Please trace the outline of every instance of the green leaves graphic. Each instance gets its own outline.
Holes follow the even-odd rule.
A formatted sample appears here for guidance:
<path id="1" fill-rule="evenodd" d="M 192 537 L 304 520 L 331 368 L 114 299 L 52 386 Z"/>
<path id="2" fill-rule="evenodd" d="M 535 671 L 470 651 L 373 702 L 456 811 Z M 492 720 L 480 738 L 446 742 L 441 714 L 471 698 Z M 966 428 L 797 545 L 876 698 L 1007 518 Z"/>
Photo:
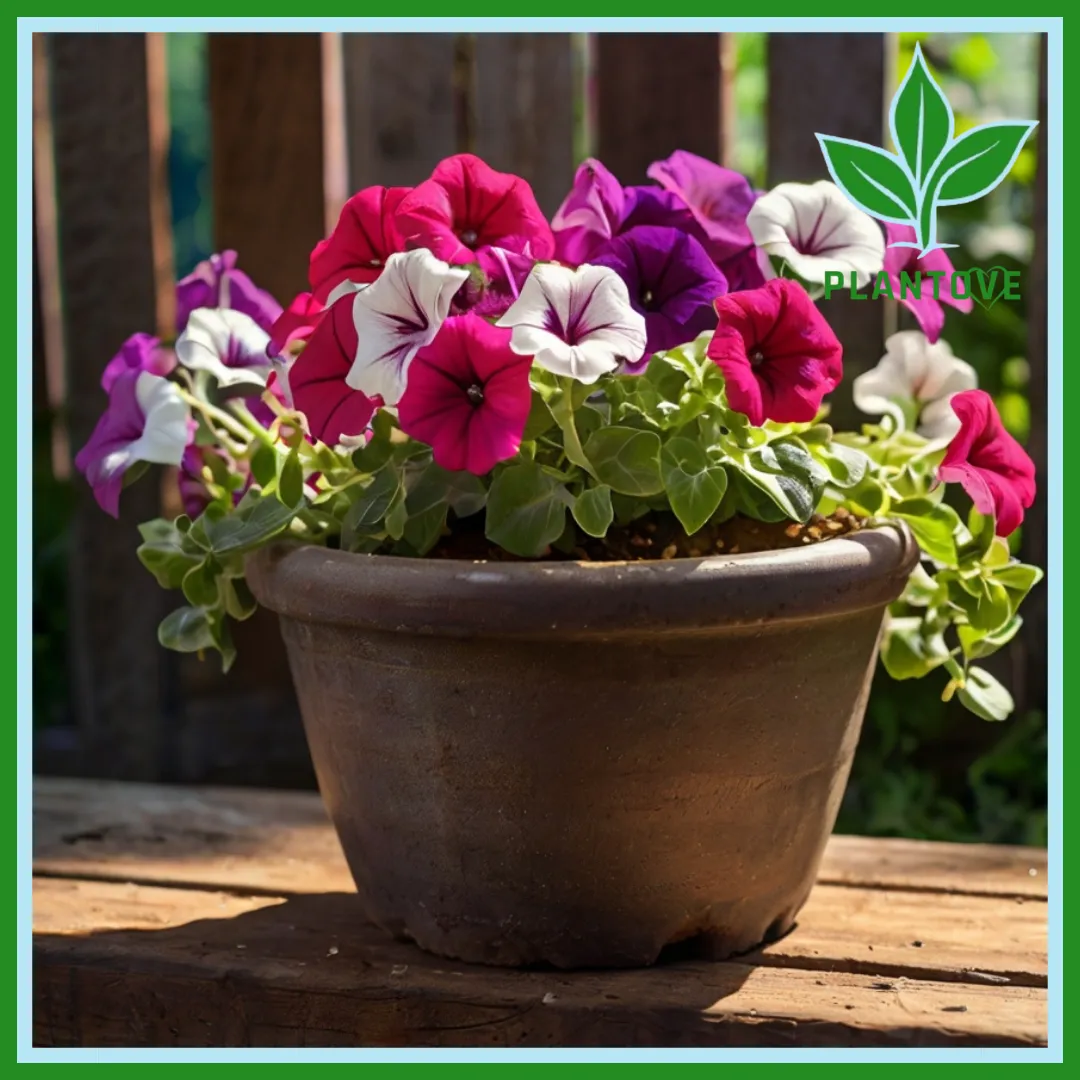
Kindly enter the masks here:
<path id="1" fill-rule="evenodd" d="M 936 247 L 936 208 L 973 201 L 992 191 L 1006 176 L 1036 123 L 1025 121 L 993 123 L 977 127 L 954 139 L 954 118 L 950 104 L 930 72 L 917 44 L 912 63 L 890 106 L 890 129 L 896 153 L 860 142 L 817 134 L 831 177 L 849 199 L 863 211 L 883 221 L 910 225 L 915 230 L 918 249 L 924 254 Z"/>

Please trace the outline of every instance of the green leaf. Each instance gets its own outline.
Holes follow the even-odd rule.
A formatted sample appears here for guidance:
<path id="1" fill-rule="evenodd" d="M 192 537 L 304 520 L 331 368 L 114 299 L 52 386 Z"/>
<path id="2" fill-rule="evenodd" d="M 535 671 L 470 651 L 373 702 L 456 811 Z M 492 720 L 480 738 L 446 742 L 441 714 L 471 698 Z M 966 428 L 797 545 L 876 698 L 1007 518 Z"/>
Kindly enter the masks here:
<path id="1" fill-rule="evenodd" d="M 815 510 L 823 489 L 827 470 L 814 460 L 799 442 L 785 440 L 767 444 L 750 453 L 741 471 L 746 478 L 765 493 L 788 518 L 802 522 L 808 521 Z"/>
<path id="2" fill-rule="evenodd" d="M 874 477 L 868 473 L 859 484 L 845 492 L 845 505 L 855 512 L 863 516 L 873 517 L 881 513 L 886 504 L 887 494 L 883 484 Z"/>
<path id="3" fill-rule="evenodd" d="M 901 600 L 905 603 L 918 607 L 928 607 L 936 601 L 941 590 L 936 580 L 926 570 L 920 561 L 909 577 Z"/>
<path id="4" fill-rule="evenodd" d="M 242 621 L 252 616 L 257 609 L 258 604 L 242 577 L 221 579 L 222 593 L 224 599 L 226 613 L 233 618 Z"/>
<path id="5" fill-rule="evenodd" d="M 968 611 L 969 622 L 976 629 L 990 632 L 995 631 L 1004 626 L 1014 612 L 1008 593 L 1004 587 L 996 581 L 983 578 L 978 580 L 981 588 L 975 609 Z"/>
<path id="6" fill-rule="evenodd" d="M 585 447 L 585 454 L 593 466 L 597 479 L 617 492 L 630 495 L 647 496 L 659 493 L 664 487 L 659 464 L 661 441 L 655 433 L 626 427 L 613 426 L 599 429 L 591 435 Z"/>
<path id="7" fill-rule="evenodd" d="M 984 125 L 967 131 L 953 142 L 935 170 L 928 192 L 935 193 L 937 205 L 952 205 L 974 201 L 989 193 L 1007 176 L 1025 141 L 1037 125 L 1033 122 L 1003 122 Z"/>
<path id="8" fill-rule="evenodd" d="M 852 202 L 865 212 L 880 219 L 902 223 L 912 222 L 917 216 L 917 196 L 908 177 L 896 156 L 883 149 L 852 140 L 831 137 L 819 134 L 817 137 L 833 179 Z"/>
<path id="9" fill-rule="evenodd" d="M 836 442 L 813 447 L 813 457 L 828 469 L 831 485 L 843 490 L 853 488 L 860 484 L 866 475 L 870 464 L 869 458 L 861 451 Z M 806 433 L 802 437 L 805 442 Z"/>
<path id="10" fill-rule="evenodd" d="M 664 484 L 672 509 L 688 535 L 696 533 L 709 521 L 721 503 L 728 484 L 727 472 L 722 465 L 711 464 L 702 447 L 688 438 L 674 437 L 664 445 L 661 458 L 661 468 Z"/>
<path id="11" fill-rule="evenodd" d="M 971 534 L 975 550 L 980 558 L 985 557 L 990 550 L 995 540 L 995 522 L 993 516 L 984 516 L 973 507 L 968 514 L 968 529 Z"/>
<path id="12" fill-rule="evenodd" d="M 423 556 L 431 550 L 441 537 L 446 521 L 448 506 L 444 503 L 437 503 L 416 514 L 410 515 L 404 527 L 403 538 L 413 548 L 417 555 Z"/>
<path id="13" fill-rule="evenodd" d="M 920 617 L 889 618 L 887 624 L 881 650 L 882 661 L 890 676 L 898 680 L 919 678 L 945 663 L 950 655 L 942 633 L 933 632 Z"/>
<path id="14" fill-rule="evenodd" d="M 890 515 L 899 518 L 907 523 L 923 551 L 937 563 L 952 567 L 957 565 L 957 554 L 955 534 L 960 524 L 959 518 L 954 509 L 943 503 L 935 503 L 925 498 L 914 498 L 900 501 L 891 508 Z"/>
<path id="15" fill-rule="evenodd" d="M 227 623 L 221 611 L 199 607 L 183 607 L 169 614 L 158 627 L 158 642 L 164 647 L 183 653 L 202 652 L 208 649 L 217 649 L 222 657 L 222 669 L 227 672 L 233 663 L 236 654 Z"/>
<path id="16" fill-rule="evenodd" d="M 249 551 L 285 530 L 300 509 L 301 505 L 287 506 L 274 496 L 262 496 L 252 491 L 234 512 L 220 518 L 214 518 L 204 514 L 197 524 L 201 524 L 211 551 L 216 555 Z"/>
<path id="17" fill-rule="evenodd" d="M 485 533 L 490 540 L 511 553 L 526 558 L 540 556 L 561 534 L 565 526 L 566 505 L 561 495 L 562 486 L 539 466 L 531 462 L 510 466 L 497 474 L 488 493 Z"/>
<path id="18" fill-rule="evenodd" d="M 295 507 L 303 499 L 303 471 L 298 452 L 294 449 L 282 461 L 281 472 L 278 485 L 278 494 L 282 503 L 289 507 Z"/>
<path id="19" fill-rule="evenodd" d="M 599 485 L 582 491 L 573 502 L 571 509 L 574 519 L 585 533 L 594 537 L 604 537 L 614 518 L 611 488 L 606 485 Z"/>
<path id="20" fill-rule="evenodd" d="M 970 667 L 967 671 L 963 686 L 958 689 L 957 695 L 962 703 L 974 714 L 987 721 L 1004 721 L 1014 710 L 1014 703 L 1010 693 L 991 675 L 979 667 Z"/>
<path id="21" fill-rule="evenodd" d="M 378 473 L 390 459 L 393 449 L 393 444 L 388 437 L 382 438 L 375 435 L 362 447 L 358 448 L 352 455 L 352 463 L 359 472 L 371 474 Z"/>
<path id="22" fill-rule="evenodd" d="M 563 448 L 568 460 L 594 476 L 595 470 L 582 446 L 575 423 L 575 411 L 573 397 L 573 385 L 576 381 L 569 377 L 559 380 L 562 384 L 562 393 L 553 395 L 547 402 L 548 408 L 563 433 Z"/>
<path id="23" fill-rule="evenodd" d="M 917 185 L 924 185 L 940 155 L 950 143 L 954 131 L 953 113 L 947 99 L 927 68 L 920 46 L 916 45 L 911 65 L 891 104 L 890 127 L 894 142 Z"/>
<path id="24" fill-rule="evenodd" d="M 145 542 L 136 549 L 139 559 L 164 589 L 179 588 L 187 572 L 202 561 L 205 553 L 174 524 L 164 519 L 156 519 L 138 526 Z"/>
<path id="25" fill-rule="evenodd" d="M 219 603 L 219 592 L 217 574 L 217 568 L 212 559 L 207 560 L 191 568 L 184 577 L 182 584 L 184 596 L 194 607 L 214 608 Z"/>
<path id="26" fill-rule="evenodd" d="M 400 472 L 391 465 L 386 465 L 376 473 L 371 481 L 360 493 L 346 514 L 342 523 L 343 531 L 358 532 L 367 532 L 382 526 L 385 517 L 398 497 L 402 487 L 402 478 Z"/>
<path id="27" fill-rule="evenodd" d="M 1003 626 L 992 632 L 982 631 L 970 625 L 959 624 L 956 628 L 959 639 L 965 655 L 970 659 L 978 659 L 991 655 L 1014 638 L 1022 625 L 1022 619 L 1018 616 L 1013 616 Z"/>
<path id="28" fill-rule="evenodd" d="M 538 391 L 533 390 L 531 401 L 530 411 L 522 437 L 522 441 L 533 441 L 555 426 L 555 419 L 544 398 Z"/>
<path id="29" fill-rule="evenodd" d="M 1012 563 L 1004 567 L 993 570 L 993 580 L 1002 586 L 1007 590 L 1013 611 L 1015 611 L 1023 601 L 1032 587 L 1043 579 L 1043 572 L 1037 567 L 1021 563 Z"/>
<path id="30" fill-rule="evenodd" d="M 278 455 L 272 446 L 261 443 L 252 456 L 249 463 L 252 474 L 260 486 L 267 486 L 277 475 L 277 469 Z"/>

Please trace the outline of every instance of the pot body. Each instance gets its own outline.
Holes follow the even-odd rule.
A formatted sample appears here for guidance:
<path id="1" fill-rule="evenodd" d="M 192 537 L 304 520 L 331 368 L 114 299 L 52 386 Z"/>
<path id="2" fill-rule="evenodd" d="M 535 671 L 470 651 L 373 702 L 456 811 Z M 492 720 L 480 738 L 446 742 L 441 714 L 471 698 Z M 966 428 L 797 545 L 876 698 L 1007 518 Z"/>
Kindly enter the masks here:
<path id="1" fill-rule="evenodd" d="M 908 533 L 890 526 L 800 549 L 753 555 L 631 564 L 501 564 L 401 559 L 280 545 L 249 560 L 248 579 L 259 601 L 279 613 L 319 784 L 357 885 L 363 914 L 387 931 L 441 955 L 491 964 L 617 967 L 652 964 L 666 945 L 690 939 L 693 953 L 722 959 L 787 932 L 810 891 L 844 791 L 866 704 L 885 606 L 899 595 L 919 554 Z"/>

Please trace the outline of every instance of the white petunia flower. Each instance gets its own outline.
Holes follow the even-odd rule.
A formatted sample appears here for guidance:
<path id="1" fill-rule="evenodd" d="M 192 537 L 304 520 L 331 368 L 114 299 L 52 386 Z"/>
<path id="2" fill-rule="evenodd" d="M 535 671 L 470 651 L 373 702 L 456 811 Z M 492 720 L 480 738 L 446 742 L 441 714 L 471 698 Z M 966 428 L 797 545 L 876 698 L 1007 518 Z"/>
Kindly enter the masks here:
<path id="1" fill-rule="evenodd" d="M 272 367 L 266 351 L 270 337 L 251 317 L 236 310 L 224 308 L 200 308 L 191 313 L 184 331 L 177 340 L 175 349 L 179 362 L 189 369 L 209 371 L 222 387 L 247 382 L 257 382 L 265 385 Z"/>
<path id="2" fill-rule="evenodd" d="M 388 405 L 395 404 L 404 392 L 409 365 L 419 349 L 432 342 L 449 313 L 452 298 L 470 275 L 466 269 L 449 265 L 436 257 L 427 249 L 422 248 L 404 253 L 393 253 L 387 259 L 383 272 L 371 285 L 355 293 L 351 308 L 357 336 L 357 351 L 346 380 L 347 385 L 371 397 L 378 396 Z"/>
<path id="3" fill-rule="evenodd" d="M 511 347 L 519 355 L 533 356 L 541 366 L 559 375 L 568 375 L 587 385 L 624 363 L 632 364 L 641 359 L 646 347 L 645 318 L 632 308 L 625 283 L 616 272 L 607 267 L 584 265 L 575 270 L 553 264 L 538 264 L 532 269 L 517 299 L 495 325 L 512 328 Z"/>
<path id="4" fill-rule="evenodd" d="M 824 284 L 826 271 L 841 271 L 847 277 L 854 270 L 858 287 L 864 286 L 884 267 L 885 243 L 881 228 L 873 219 L 853 205 L 834 183 L 819 181 L 813 184 L 783 183 L 759 198 L 749 212 L 747 223 L 755 244 L 769 255 L 785 259 L 792 271 L 806 282 Z"/>
<path id="5" fill-rule="evenodd" d="M 881 414 L 913 404 L 920 407 L 918 433 L 933 441 L 948 441 L 959 429 L 960 424 L 949 404 L 953 394 L 977 388 L 977 374 L 970 364 L 954 356 L 951 347 L 942 339 L 932 345 L 921 331 L 911 330 L 898 332 L 887 339 L 885 355 L 874 368 L 856 377 L 853 383 L 853 395 L 856 406 L 868 415 Z"/>

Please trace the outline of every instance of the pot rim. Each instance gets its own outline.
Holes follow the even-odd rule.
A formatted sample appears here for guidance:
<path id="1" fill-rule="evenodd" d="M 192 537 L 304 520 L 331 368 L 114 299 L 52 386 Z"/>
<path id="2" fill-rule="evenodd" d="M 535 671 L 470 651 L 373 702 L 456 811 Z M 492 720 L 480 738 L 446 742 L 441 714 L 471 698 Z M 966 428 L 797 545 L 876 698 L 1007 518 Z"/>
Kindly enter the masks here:
<path id="1" fill-rule="evenodd" d="M 248 556 L 247 581 L 259 603 L 284 617 L 302 622 L 337 625 L 360 630 L 445 636 L 582 637 L 677 633 L 834 618 L 885 606 L 899 597 L 921 554 L 907 525 L 890 521 L 854 534 L 799 547 L 765 552 L 629 562 L 500 562 L 413 558 L 352 553 L 282 540 Z"/>

